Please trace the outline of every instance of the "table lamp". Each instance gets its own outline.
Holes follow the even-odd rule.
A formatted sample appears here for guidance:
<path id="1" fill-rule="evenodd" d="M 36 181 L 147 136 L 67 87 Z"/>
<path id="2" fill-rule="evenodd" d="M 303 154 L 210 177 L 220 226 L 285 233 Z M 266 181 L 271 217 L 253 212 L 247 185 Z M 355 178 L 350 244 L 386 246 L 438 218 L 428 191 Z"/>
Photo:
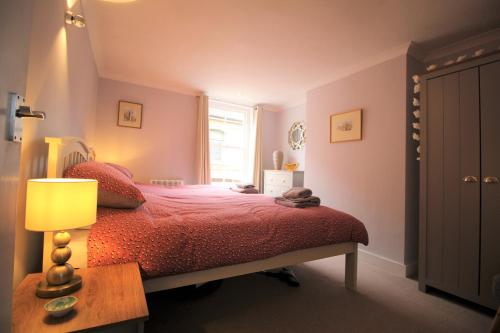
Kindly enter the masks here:
<path id="1" fill-rule="evenodd" d="M 71 250 L 68 246 L 71 238 L 69 233 L 65 230 L 87 226 L 96 223 L 97 199 L 97 181 L 90 179 L 53 178 L 35 179 L 28 180 L 27 189 L 25 226 L 27 230 L 36 231 L 55 231 L 53 238 L 54 249 L 51 254 L 51 259 L 54 264 L 46 273 L 46 279 L 39 283 L 36 290 L 36 295 L 43 298 L 60 297 L 71 293 L 81 288 L 82 280 L 80 276 L 75 274 L 72 266 L 67 262 L 71 255 Z"/>

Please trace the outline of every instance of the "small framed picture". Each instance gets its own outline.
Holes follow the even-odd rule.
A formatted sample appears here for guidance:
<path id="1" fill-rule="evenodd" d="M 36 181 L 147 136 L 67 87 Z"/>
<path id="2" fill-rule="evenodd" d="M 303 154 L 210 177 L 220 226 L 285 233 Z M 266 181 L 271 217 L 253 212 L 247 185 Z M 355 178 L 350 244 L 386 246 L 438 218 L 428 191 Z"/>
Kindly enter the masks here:
<path id="1" fill-rule="evenodd" d="M 334 114 L 330 116 L 330 143 L 334 143 L 338 142 L 360 140 L 362 139 L 362 110 L 360 109 Z"/>
<path id="2" fill-rule="evenodd" d="M 140 129 L 142 126 L 142 110 L 143 106 L 142 104 L 125 101 L 119 101 L 118 106 L 118 119 L 117 126 L 136 128 Z"/>

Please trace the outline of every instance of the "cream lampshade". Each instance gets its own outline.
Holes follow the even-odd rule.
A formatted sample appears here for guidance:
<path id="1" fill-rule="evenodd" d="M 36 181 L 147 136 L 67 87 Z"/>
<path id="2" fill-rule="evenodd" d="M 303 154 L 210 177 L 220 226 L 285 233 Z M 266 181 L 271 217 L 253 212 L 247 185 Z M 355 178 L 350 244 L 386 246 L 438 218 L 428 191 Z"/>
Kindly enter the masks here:
<path id="1" fill-rule="evenodd" d="M 97 180 L 88 179 L 51 178 L 37 179 L 28 180 L 26 206 L 25 226 L 27 230 L 36 231 L 57 231 L 53 237 L 54 248 L 51 254 L 51 258 L 54 264 L 47 272 L 46 279 L 38 284 L 37 295 L 41 297 L 59 297 L 78 290 L 81 286 L 81 277 L 74 274 L 74 269 L 67 261 L 71 256 L 71 249 L 67 246 L 70 241 L 70 234 L 64 230 L 73 229 L 90 225 L 96 223 L 97 199 Z"/>

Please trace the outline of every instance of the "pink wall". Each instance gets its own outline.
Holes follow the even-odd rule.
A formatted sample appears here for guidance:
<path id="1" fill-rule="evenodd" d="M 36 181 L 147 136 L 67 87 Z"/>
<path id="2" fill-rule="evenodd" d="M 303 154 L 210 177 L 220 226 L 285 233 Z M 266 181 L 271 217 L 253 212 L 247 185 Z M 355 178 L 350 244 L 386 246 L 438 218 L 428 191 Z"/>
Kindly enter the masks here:
<path id="1" fill-rule="evenodd" d="M 406 129 L 406 56 L 400 56 L 347 77 L 312 90 L 308 92 L 306 116 L 307 126 L 307 138 L 305 184 L 312 189 L 315 194 L 320 196 L 324 204 L 341 210 L 351 214 L 363 221 L 367 227 L 370 239 L 368 251 L 403 264 L 405 247 L 405 185 Z M 363 108 L 363 140 L 359 141 L 329 144 L 329 115 L 356 108 Z"/>
<path id="2" fill-rule="evenodd" d="M 153 178 L 161 179 L 182 178 L 188 185 L 196 182 L 195 165 L 197 97 L 106 79 L 99 79 L 99 88 L 94 147 L 97 154 L 97 160 L 121 164 L 131 169 L 137 181 L 149 182 Z M 142 129 L 125 128 L 117 126 L 117 109 L 119 100 L 125 100 L 143 104 L 143 116 Z"/>
<path id="3" fill-rule="evenodd" d="M 46 111 L 47 118 L 43 121 L 28 119 L 24 120 L 24 127 L 20 173 L 20 183 L 18 201 L 18 219 L 16 228 L 14 279 L 16 285 L 27 273 L 37 271 L 41 268 L 42 250 L 42 233 L 27 232 L 24 227 L 24 218 L 26 187 L 26 179 L 46 176 L 46 166 L 47 146 L 44 141 L 44 136 L 77 136 L 91 142 L 94 130 L 98 78 L 90 43 L 86 29 L 80 29 L 65 24 L 63 19 L 67 6 L 67 0 L 55 0 L 48 2 L 44 0 L 34 0 L 33 5 L 33 14 L 26 94 L 28 104 L 35 110 Z M 79 3 L 72 10 L 78 13 L 82 11 Z"/>

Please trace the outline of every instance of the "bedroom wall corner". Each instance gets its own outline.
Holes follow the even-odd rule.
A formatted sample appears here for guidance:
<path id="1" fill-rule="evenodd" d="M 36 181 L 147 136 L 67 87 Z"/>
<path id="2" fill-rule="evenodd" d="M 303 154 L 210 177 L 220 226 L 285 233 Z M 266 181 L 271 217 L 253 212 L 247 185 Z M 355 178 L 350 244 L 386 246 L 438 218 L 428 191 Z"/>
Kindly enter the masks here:
<path id="1" fill-rule="evenodd" d="M 262 123 L 262 166 L 263 170 L 269 169 L 273 169 L 273 159 L 272 155 L 273 151 L 278 150 L 282 150 L 280 138 L 281 138 L 281 117 L 282 111 L 273 111 L 264 109 Z"/>
<path id="2" fill-rule="evenodd" d="M 44 136 L 78 136 L 92 143 L 94 130 L 97 94 L 98 75 L 92 52 L 87 30 L 65 25 L 64 16 L 68 3 L 64 0 L 55 0 L 48 2 L 44 0 L 34 0 L 26 96 L 28 104 L 35 110 L 45 111 L 47 116 L 45 121 L 30 119 L 24 120 L 24 129 L 21 159 L 16 231 L 14 267 L 14 286 L 20 282 L 26 274 L 41 270 L 43 234 L 25 231 L 24 220 L 26 185 L 27 179 L 46 177 L 46 164 L 47 148 L 44 140 Z M 75 12 L 82 12 L 78 2 L 72 9 Z"/>

